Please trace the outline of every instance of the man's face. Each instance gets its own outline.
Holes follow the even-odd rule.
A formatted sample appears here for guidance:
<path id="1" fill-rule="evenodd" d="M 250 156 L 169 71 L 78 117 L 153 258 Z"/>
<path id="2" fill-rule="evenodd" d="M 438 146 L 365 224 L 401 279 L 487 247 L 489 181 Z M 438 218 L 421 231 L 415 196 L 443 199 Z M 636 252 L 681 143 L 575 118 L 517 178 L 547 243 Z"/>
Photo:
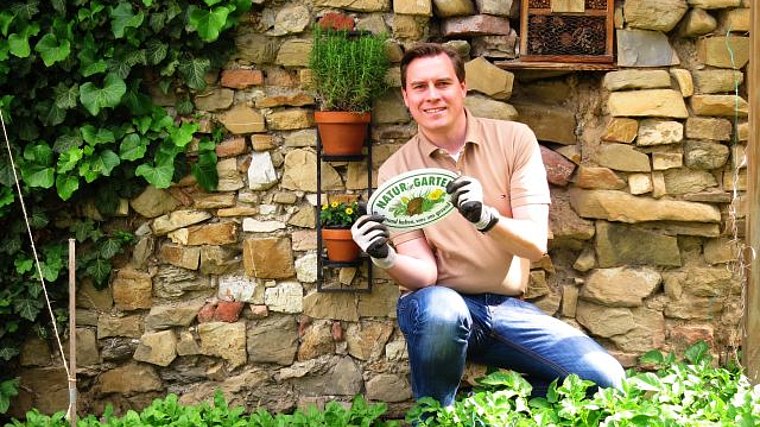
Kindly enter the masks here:
<path id="1" fill-rule="evenodd" d="M 445 53 L 437 56 L 417 58 L 407 66 L 406 85 L 402 90 L 404 101 L 413 117 L 422 131 L 431 134 L 444 134 L 455 129 L 456 124 L 465 119 L 464 112 L 464 101 L 466 94 L 466 82 L 459 82 L 451 60 Z"/>

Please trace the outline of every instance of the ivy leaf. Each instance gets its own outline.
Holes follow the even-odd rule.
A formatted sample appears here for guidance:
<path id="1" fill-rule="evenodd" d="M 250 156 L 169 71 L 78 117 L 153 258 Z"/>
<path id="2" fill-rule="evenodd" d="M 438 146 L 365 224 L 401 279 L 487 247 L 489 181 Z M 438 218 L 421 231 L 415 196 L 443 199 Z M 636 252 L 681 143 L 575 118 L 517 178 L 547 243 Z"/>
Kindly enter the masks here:
<path id="1" fill-rule="evenodd" d="M 23 157 L 24 159 L 35 163 L 44 165 L 48 165 L 52 164 L 53 160 L 53 151 L 47 144 L 43 143 L 36 143 L 38 144 L 27 145 L 24 150 Z"/>
<path id="2" fill-rule="evenodd" d="M 91 170 L 105 176 L 110 176 L 112 169 L 120 164 L 120 159 L 118 155 L 109 149 L 106 149 L 99 152 L 91 161 Z"/>
<path id="3" fill-rule="evenodd" d="M 140 164 L 135 171 L 135 175 L 144 177 L 147 182 L 156 187 L 161 189 L 169 187 L 172 181 L 172 177 L 174 173 L 174 169 L 173 164 L 162 164 L 156 167 L 148 164 Z"/>
<path id="4" fill-rule="evenodd" d="M 34 164 L 21 169 L 22 179 L 31 187 L 51 188 L 54 182 L 54 168 L 50 167 L 46 167 L 38 164 Z"/>
<path id="5" fill-rule="evenodd" d="M 109 238 L 99 246 L 100 256 L 105 259 L 109 259 L 118 254 L 121 249 L 121 243 L 117 239 Z"/>
<path id="6" fill-rule="evenodd" d="M 0 32 L 3 36 L 7 36 L 12 22 L 14 18 L 14 15 L 6 11 L 2 11 L 4 12 L 0 12 Z"/>
<path id="7" fill-rule="evenodd" d="M 54 89 L 55 104 L 58 108 L 63 109 L 70 109 L 76 107 L 77 103 L 77 99 L 79 94 L 79 88 L 78 84 L 75 84 L 70 87 L 63 83 L 59 83 Z"/>
<path id="8" fill-rule="evenodd" d="M 64 15 L 65 15 L 66 9 L 66 1 L 64 0 L 51 0 L 51 3 L 53 7 L 59 14 Z"/>
<path id="9" fill-rule="evenodd" d="M 39 13 L 39 0 L 29 0 L 22 3 L 16 3 L 10 8 L 12 13 L 22 20 L 27 21 L 31 21 L 33 16 Z"/>
<path id="10" fill-rule="evenodd" d="M 58 107 L 55 102 L 51 102 L 49 107 L 45 114 L 40 117 L 42 123 L 46 126 L 54 127 L 62 123 L 65 119 L 66 115 L 66 111 Z"/>
<path id="11" fill-rule="evenodd" d="M 101 258 L 97 258 L 86 268 L 86 272 L 96 281 L 96 285 L 100 285 L 104 284 L 110 273 L 111 269 L 111 265 L 109 261 Z"/>
<path id="12" fill-rule="evenodd" d="M 67 200 L 78 190 L 79 186 L 79 177 L 70 175 L 58 175 L 56 178 L 56 189 L 59 196 L 63 201 Z"/>
<path id="13" fill-rule="evenodd" d="M 141 11 L 134 15 L 131 4 L 127 2 L 120 2 L 116 8 L 111 8 L 110 15 L 112 19 L 111 23 L 111 27 L 114 37 L 118 39 L 124 37 L 125 30 L 128 28 L 138 28 L 142 23 L 144 19 L 144 13 Z"/>
<path id="14" fill-rule="evenodd" d="M 2 187 L 0 190 L 0 208 L 7 206 L 13 203 L 15 199 L 15 195 L 9 187 Z"/>
<path id="15" fill-rule="evenodd" d="M 180 73 L 189 87 L 196 90 L 201 90 L 206 88 L 205 75 L 211 67 L 210 60 L 206 58 L 194 58 L 180 61 L 178 68 Z"/>
<path id="16" fill-rule="evenodd" d="M 30 258 L 16 258 L 14 261 L 14 265 L 16 273 L 23 274 L 32 270 L 33 264 L 33 260 Z"/>
<path id="17" fill-rule="evenodd" d="M 74 133 L 72 134 L 62 135 L 57 138 L 53 146 L 53 151 L 58 153 L 62 153 L 69 150 L 73 147 L 76 148 L 81 147 L 83 143 L 83 139 L 79 133 Z"/>
<path id="18" fill-rule="evenodd" d="M 14 310 L 18 315 L 27 320 L 34 321 L 41 308 L 42 302 L 38 300 L 29 298 L 21 297 L 17 297 L 14 301 Z"/>
<path id="19" fill-rule="evenodd" d="M 10 347 L 3 347 L 0 351 L 0 359 L 2 359 L 6 361 L 9 361 L 20 353 L 20 351 L 18 348 Z"/>
<path id="20" fill-rule="evenodd" d="M 84 242 L 86 239 L 92 236 L 95 230 L 93 221 L 89 219 L 82 221 L 78 221 L 71 225 L 69 229 L 74 235 L 77 241 L 80 243 Z"/>
<path id="21" fill-rule="evenodd" d="M 88 145 L 93 146 L 103 143 L 110 143 L 115 142 L 115 137 L 112 131 L 108 129 L 101 128 L 97 129 L 93 126 L 88 124 L 88 125 L 83 126 L 79 129 L 84 140 Z"/>
<path id="22" fill-rule="evenodd" d="M 80 100 L 87 110 L 94 116 L 98 114 L 102 108 L 110 107 L 112 108 L 119 104 L 123 95 L 126 93 L 126 85 L 124 81 L 113 73 L 109 73 L 105 78 L 103 88 L 99 88 L 91 82 L 87 82 L 80 87 Z"/>
<path id="23" fill-rule="evenodd" d="M 226 7 L 221 6 L 217 7 L 210 11 L 201 9 L 195 6 L 188 7 L 188 21 L 190 28 L 195 29 L 198 33 L 201 39 L 206 42 L 213 42 L 219 37 L 221 30 L 225 27 L 230 10 Z"/>
<path id="24" fill-rule="evenodd" d="M 76 147 L 72 147 L 66 151 L 62 153 L 59 157 L 56 168 L 58 173 L 63 174 L 70 171 L 74 169 L 77 163 L 82 159 L 83 155 L 83 150 Z"/>
<path id="25" fill-rule="evenodd" d="M 147 8 L 148 7 L 152 6 L 153 2 L 153 0 L 142 0 L 143 6 L 144 4 Z"/>
<path id="26" fill-rule="evenodd" d="M 11 54 L 21 58 L 27 58 L 31 53 L 31 49 L 29 43 L 29 37 L 39 34 L 40 28 L 37 23 L 32 23 L 23 28 L 22 32 L 11 34 L 8 39 L 9 50 Z"/>
<path id="27" fill-rule="evenodd" d="M 15 183 L 15 179 L 12 167 L 10 162 L 7 156 L 0 156 L 0 185 L 6 187 L 10 187 Z"/>
<path id="28" fill-rule="evenodd" d="M 58 62 L 65 60 L 69 55 L 71 51 L 71 46 L 68 39 L 59 40 L 59 39 L 54 33 L 48 33 L 39 40 L 35 47 L 35 51 L 39 52 L 45 65 L 49 67 Z"/>
<path id="29" fill-rule="evenodd" d="M 132 122 L 137 128 L 138 132 L 143 136 L 149 129 L 152 121 L 152 117 L 147 115 L 143 115 L 145 116 L 133 117 Z"/>
<path id="30" fill-rule="evenodd" d="M 178 100 L 175 106 L 178 115 L 188 115 L 192 113 L 194 109 L 194 105 L 187 96 Z"/>
<path id="31" fill-rule="evenodd" d="M 212 191 L 216 189 L 218 185 L 218 174 L 216 166 L 217 158 L 215 151 L 204 151 L 199 155 L 198 160 L 192 167 L 191 172 L 202 188 L 207 191 Z"/>
<path id="32" fill-rule="evenodd" d="M 137 133 L 131 133 L 123 139 L 120 146 L 119 157 L 125 160 L 132 161 L 143 158 L 147 149 L 147 141 L 143 140 Z"/>
<path id="33" fill-rule="evenodd" d="M 210 7 L 221 2 L 221 0 L 204 0 L 204 3 L 206 3 L 206 5 Z"/>
<path id="34" fill-rule="evenodd" d="M 170 138 L 176 147 L 183 148 L 192 141 L 193 134 L 198 130 L 198 125 L 195 123 L 184 123 L 178 128 L 174 128 L 169 130 Z"/>
<path id="35" fill-rule="evenodd" d="M 147 43 L 146 52 L 147 60 L 150 65 L 156 65 L 165 59 L 168 52 L 168 45 L 156 39 L 150 39 Z"/>

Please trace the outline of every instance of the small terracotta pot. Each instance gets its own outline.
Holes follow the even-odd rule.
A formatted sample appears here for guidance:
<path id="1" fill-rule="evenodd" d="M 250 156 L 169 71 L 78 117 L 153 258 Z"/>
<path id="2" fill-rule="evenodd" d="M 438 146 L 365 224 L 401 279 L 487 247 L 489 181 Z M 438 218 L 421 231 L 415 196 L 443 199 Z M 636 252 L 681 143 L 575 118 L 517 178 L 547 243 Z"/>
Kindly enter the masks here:
<path id="1" fill-rule="evenodd" d="M 322 150 L 325 155 L 346 156 L 357 155 L 362 154 L 362 148 L 364 147 L 371 115 L 369 112 L 362 113 L 344 112 L 334 112 L 315 112 L 315 118 L 320 136 Z"/>
<path id="2" fill-rule="evenodd" d="M 322 239 L 327 252 L 327 256 L 330 261 L 337 262 L 352 262 L 358 259 L 360 252 L 359 246 L 353 241 L 350 229 L 344 229 L 322 228 Z"/>

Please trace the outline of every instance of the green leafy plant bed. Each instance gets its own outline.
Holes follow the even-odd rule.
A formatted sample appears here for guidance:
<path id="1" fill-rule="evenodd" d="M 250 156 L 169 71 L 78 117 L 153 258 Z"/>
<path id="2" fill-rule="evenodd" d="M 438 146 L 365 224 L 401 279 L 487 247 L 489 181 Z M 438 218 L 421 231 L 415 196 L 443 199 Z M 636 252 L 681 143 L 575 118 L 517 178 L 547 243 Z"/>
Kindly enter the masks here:
<path id="1" fill-rule="evenodd" d="M 458 399 L 452 407 L 443 408 L 433 399 L 423 399 L 407 413 L 407 421 L 419 427 L 500 427 L 504 426 L 525 427 L 542 426 L 551 427 L 630 426 L 655 427 L 760 426 L 760 386 L 752 386 L 737 367 L 722 368 L 713 366 L 706 343 L 700 342 L 688 349 L 683 360 L 678 361 L 674 355 L 653 351 L 642 357 L 642 363 L 656 369 L 648 372 L 630 372 L 621 390 L 607 389 L 591 392 L 592 383 L 571 375 L 561 384 L 551 384 L 546 398 L 530 398 L 531 385 L 515 372 L 495 372 L 480 380 L 480 386 Z M 188 426 L 313 427 L 360 427 L 401 426 L 398 420 L 383 420 L 386 404 L 369 404 L 358 395 L 349 407 L 335 402 L 328 403 L 323 411 L 311 409 L 290 414 L 271 414 L 262 409 L 244 416 L 242 408 L 229 408 L 221 393 L 217 391 L 213 405 L 206 403 L 196 406 L 181 406 L 174 394 L 155 402 L 140 413 L 130 411 L 122 417 L 115 417 L 109 410 L 100 419 L 91 415 L 79 421 L 79 426 Z M 15 421 L 5 426 L 68 426 L 62 412 L 49 417 L 31 410 L 25 422 Z"/>

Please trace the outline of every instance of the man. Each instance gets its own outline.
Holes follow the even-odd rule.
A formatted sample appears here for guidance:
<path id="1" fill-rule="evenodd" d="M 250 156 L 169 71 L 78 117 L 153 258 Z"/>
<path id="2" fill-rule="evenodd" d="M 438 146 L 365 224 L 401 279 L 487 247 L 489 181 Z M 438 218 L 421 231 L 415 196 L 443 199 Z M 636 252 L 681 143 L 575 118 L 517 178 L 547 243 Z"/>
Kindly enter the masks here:
<path id="1" fill-rule="evenodd" d="M 391 237 L 381 215 L 364 215 L 352 228 L 353 237 L 362 249 L 401 286 L 403 291 L 397 305 L 399 327 L 406 337 L 411 371 L 412 389 L 416 399 L 429 395 L 447 406 L 452 404 L 467 360 L 523 372 L 534 386 L 534 393 L 541 394 L 552 380 L 574 373 L 603 387 L 619 386 L 624 376 L 621 365 L 593 340 L 569 325 L 540 311 L 536 306 L 520 299 L 528 283 L 530 262 L 541 258 L 546 253 L 550 195 L 538 144 L 532 131 L 524 124 L 473 117 L 463 105 L 467 90 L 463 62 L 454 50 L 438 44 L 421 44 L 409 50 L 401 61 L 402 94 L 405 103 L 418 125 L 418 133 L 381 166 L 379 176 L 380 183 L 408 170 L 434 167 L 454 171 L 460 176 L 445 188 L 458 212 L 425 229 L 395 233 Z"/>

